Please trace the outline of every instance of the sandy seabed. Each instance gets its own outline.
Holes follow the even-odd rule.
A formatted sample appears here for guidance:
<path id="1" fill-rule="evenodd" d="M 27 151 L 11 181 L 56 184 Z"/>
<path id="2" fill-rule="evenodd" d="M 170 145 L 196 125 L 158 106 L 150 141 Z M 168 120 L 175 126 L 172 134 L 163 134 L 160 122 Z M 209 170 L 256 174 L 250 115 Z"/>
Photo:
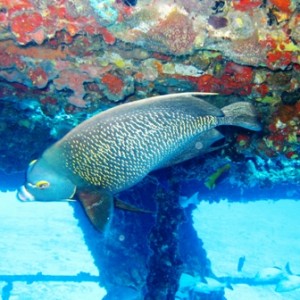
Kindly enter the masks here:
<path id="1" fill-rule="evenodd" d="M 283 199 L 278 201 L 264 200 L 242 203 L 224 200 L 218 203 L 201 202 L 193 212 L 194 227 L 202 240 L 209 259 L 212 264 L 212 270 L 217 277 L 225 276 L 238 278 L 242 277 L 253 278 L 260 271 L 266 268 L 279 267 L 285 272 L 285 267 L 288 262 L 294 274 L 300 274 L 300 227 L 299 223 L 300 201 L 289 199 Z M 280 293 L 275 291 L 276 285 L 262 285 L 234 284 L 231 289 L 225 289 L 225 296 L 227 300 L 300 300 L 300 283 L 298 289 Z M 245 261 L 241 272 L 237 272 L 238 258 L 245 256 Z"/>
<path id="2" fill-rule="evenodd" d="M 0 289 L 2 293 L 2 299 L 25 300 L 46 299 L 50 300 L 59 299 L 102 299 L 106 292 L 95 282 L 67 282 L 14 280 L 14 276 L 29 275 L 77 276 L 81 272 L 94 276 L 98 276 L 99 272 L 85 243 L 82 231 L 78 225 L 78 221 L 73 214 L 73 208 L 67 203 L 22 203 L 17 201 L 15 192 L 0 193 L 0 231 L 1 235 L 0 252 L 0 276 L 10 276 L 10 281 L 0 280 Z M 289 199 L 283 199 L 278 201 L 266 200 L 242 203 L 225 200 L 211 204 L 207 201 L 202 201 L 193 212 L 194 227 L 202 240 L 214 273 L 218 277 L 253 278 L 261 269 L 276 267 L 284 269 L 288 262 L 294 274 L 300 274 L 300 227 L 299 223 L 300 201 Z M 233 284 L 231 289 L 225 288 L 225 296 L 227 300 L 300 300 L 300 288 L 288 292 L 276 293 L 274 284 L 263 285 Z M 238 258 L 245 256 L 245 262 L 241 272 L 237 272 Z"/>
<path id="3" fill-rule="evenodd" d="M 87 274 L 91 277 L 97 277 L 99 272 L 94 263 L 92 256 L 85 243 L 83 234 L 73 214 L 73 208 L 66 202 L 61 203 L 55 202 L 41 203 L 37 202 L 23 203 L 16 199 L 16 192 L 0 193 L 0 233 L 1 237 L 0 250 L 0 291 L 3 300 L 38 300 L 45 299 L 50 300 L 101 299 L 107 293 L 97 282 L 81 281 L 77 276 L 83 273 Z"/>

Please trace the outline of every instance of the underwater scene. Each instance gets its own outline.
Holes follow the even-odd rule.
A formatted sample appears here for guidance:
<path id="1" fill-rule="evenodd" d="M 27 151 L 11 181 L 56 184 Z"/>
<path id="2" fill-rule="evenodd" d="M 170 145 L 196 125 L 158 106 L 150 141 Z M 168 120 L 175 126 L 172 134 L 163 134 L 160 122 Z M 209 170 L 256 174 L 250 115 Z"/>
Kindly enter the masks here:
<path id="1" fill-rule="evenodd" d="M 2 300 L 144 300 L 300 300 L 300 0 L 0 0 L 0 292 Z"/>

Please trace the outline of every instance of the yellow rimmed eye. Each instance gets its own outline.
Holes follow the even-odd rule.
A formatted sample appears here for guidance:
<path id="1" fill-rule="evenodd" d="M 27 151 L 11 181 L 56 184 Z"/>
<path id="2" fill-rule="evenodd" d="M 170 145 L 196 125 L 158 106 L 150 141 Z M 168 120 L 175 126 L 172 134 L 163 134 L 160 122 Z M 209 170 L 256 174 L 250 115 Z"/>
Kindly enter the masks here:
<path id="1" fill-rule="evenodd" d="M 50 185 L 51 184 L 47 181 L 40 181 L 36 183 L 35 186 L 40 189 L 45 189 L 49 187 Z"/>

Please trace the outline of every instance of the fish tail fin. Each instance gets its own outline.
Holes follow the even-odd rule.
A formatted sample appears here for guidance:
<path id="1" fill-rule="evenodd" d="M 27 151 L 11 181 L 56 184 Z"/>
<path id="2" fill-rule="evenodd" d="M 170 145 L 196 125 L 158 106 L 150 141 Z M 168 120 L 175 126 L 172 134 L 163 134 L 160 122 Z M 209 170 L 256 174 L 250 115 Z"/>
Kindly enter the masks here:
<path id="1" fill-rule="evenodd" d="M 224 120 L 225 120 L 226 125 L 231 125 L 238 126 L 251 130 L 255 131 L 259 131 L 262 129 L 261 125 L 257 119 L 257 115 L 254 107 L 251 103 L 247 102 L 237 102 L 226 106 L 221 109 L 225 116 Z"/>

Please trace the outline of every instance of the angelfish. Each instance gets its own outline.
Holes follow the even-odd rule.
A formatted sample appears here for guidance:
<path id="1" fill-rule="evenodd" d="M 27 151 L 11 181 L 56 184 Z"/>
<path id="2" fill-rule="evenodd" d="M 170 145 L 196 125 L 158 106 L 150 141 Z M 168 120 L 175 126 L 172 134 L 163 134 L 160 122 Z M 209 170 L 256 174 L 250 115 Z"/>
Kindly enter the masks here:
<path id="1" fill-rule="evenodd" d="M 91 222 L 98 230 L 103 231 L 111 218 L 114 204 L 113 195 L 134 185 L 144 178 L 151 171 L 173 165 L 209 151 L 212 143 L 222 137 L 221 133 L 215 128 L 222 125 L 230 125 L 239 126 L 256 131 L 261 129 L 251 104 L 246 102 L 238 102 L 220 109 L 196 97 L 198 93 L 184 93 L 159 96 L 120 105 L 98 114 L 80 124 L 44 152 L 40 158 L 30 164 L 27 171 L 26 182 L 19 190 L 18 198 L 23 201 L 59 201 L 75 197 L 80 200 Z"/>

